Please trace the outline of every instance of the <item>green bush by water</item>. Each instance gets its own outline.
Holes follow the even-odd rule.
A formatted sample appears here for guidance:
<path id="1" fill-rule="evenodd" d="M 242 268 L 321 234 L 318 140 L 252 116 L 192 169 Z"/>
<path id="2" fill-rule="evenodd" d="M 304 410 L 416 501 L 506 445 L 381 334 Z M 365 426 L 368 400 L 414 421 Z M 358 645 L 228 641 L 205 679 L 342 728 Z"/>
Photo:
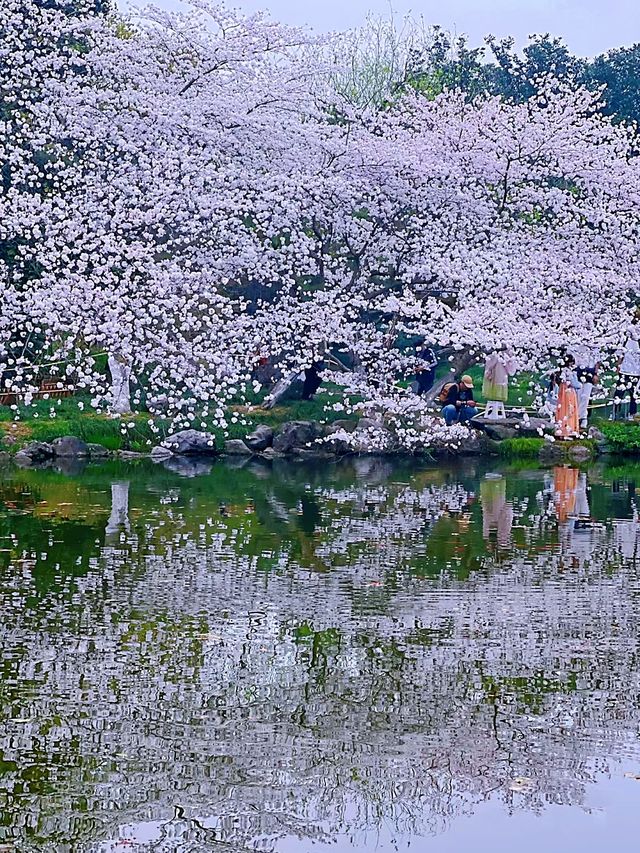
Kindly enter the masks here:
<path id="1" fill-rule="evenodd" d="M 597 428 L 604 434 L 609 447 L 612 452 L 628 454 L 629 455 L 640 455 L 640 424 L 621 421 L 603 421 L 596 424 Z"/>

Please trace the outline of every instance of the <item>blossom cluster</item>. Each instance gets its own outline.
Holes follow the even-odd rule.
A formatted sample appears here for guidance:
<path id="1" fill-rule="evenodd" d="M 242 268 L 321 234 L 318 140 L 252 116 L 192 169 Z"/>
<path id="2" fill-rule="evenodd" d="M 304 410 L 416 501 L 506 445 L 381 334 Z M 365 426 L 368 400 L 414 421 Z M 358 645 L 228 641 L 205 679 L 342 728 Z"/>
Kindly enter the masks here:
<path id="1" fill-rule="evenodd" d="M 169 414 L 177 425 L 207 420 L 226 427 L 227 403 L 252 387 L 258 362 L 267 357 L 284 369 L 304 367 L 324 352 L 345 353 L 350 373 L 339 377 L 344 386 L 396 419 L 409 446 L 439 428 L 397 391 L 396 381 L 415 369 L 415 361 L 396 345 L 399 335 L 477 353 L 510 346 L 525 366 L 541 368 L 563 348 L 586 343 L 613 353 L 631 322 L 639 270 L 640 165 L 634 129 L 611 123 L 595 110 L 597 94 L 540 79 L 536 95 L 522 105 L 487 96 L 471 102 L 455 90 L 433 98 L 407 93 L 383 110 L 354 106 L 329 84 L 335 72 L 325 66 L 326 53 L 304 32 L 282 26 L 260 15 L 245 18 L 219 4 L 199 0 L 180 15 L 151 8 L 125 20 L 98 14 L 89 0 L 49 0 L 6 0 L 0 9 L 3 191 L 0 200 L 0 390 L 32 395 L 45 372 L 123 413 L 133 406 Z"/>

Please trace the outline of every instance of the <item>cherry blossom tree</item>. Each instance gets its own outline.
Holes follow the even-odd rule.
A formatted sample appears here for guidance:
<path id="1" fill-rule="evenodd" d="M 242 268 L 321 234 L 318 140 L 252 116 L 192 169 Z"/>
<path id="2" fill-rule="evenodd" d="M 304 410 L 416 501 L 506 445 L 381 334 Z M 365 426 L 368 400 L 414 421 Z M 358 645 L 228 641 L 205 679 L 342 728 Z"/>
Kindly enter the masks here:
<path id="1" fill-rule="evenodd" d="M 86 51 L 81 56 L 83 74 L 46 77 L 29 126 L 30 136 L 40 135 L 60 171 L 59 187 L 45 210 L 37 200 L 27 219 L 38 240 L 29 244 L 28 256 L 39 271 L 20 300 L 22 316 L 42 329 L 57 358 L 70 361 L 80 383 L 101 390 L 93 359 L 97 350 L 106 351 L 115 370 L 112 397 L 119 397 L 125 380 L 144 378 L 151 402 L 162 391 L 171 410 L 193 412 L 198 405 L 222 422 L 224 401 L 247 376 L 247 366 L 257 351 L 248 326 L 240 320 L 246 307 L 242 285 L 257 281 L 273 288 L 295 285 L 301 275 L 313 273 L 301 201 L 312 191 L 311 179 L 323 162 L 316 156 L 311 176 L 304 168 L 317 147 L 318 125 L 308 87 L 309 64 L 295 60 L 305 36 L 256 17 L 243 21 L 223 8 L 203 3 L 192 15 L 179 16 L 150 12 L 140 24 L 115 27 L 95 18 L 84 21 Z M 63 33 L 72 26 L 60 6 L 54 20 Z M 11 22 L 17 32 L 26 7 L 18 7 Z M 40 179 L 28 162 L 24 167 L 27 182 Z"/>
<path id="2" fill-rule="evenodd" d="M 468 353 L 468 364 L 477 354 L 506 346 L 516 351 L 523 366 L 541 369 L 563 349 L 589 341 L 608 351 L 621 345 L 635 299 L 638 270 L 638 171 L 635 136 L 631 129 L 613 126 L 596 111 L 597 97 L 585 90 L 573 90 L 549 79 L 531 101 L 515 106 L 491 97 L 468 104 L 461 93 L 446 93 L 433 100 L 412 94 L 384 113 L 357 115 L 350 120 L 348 155 L 335 168 L 344 174 L 346 183 L 362 192 L 342 224 L 343 273 L 337 270 L 320 297 L 324 303 L 330 291 L 336 339 L 349 342 L 364 369 L 349 377 L 349 387 L 388 413 L 408 409 L 394 381 L 399 374 L 410 372 L 415 363 L 390 345 L 397 332 L 418 335 Z M 329 211 L 318 234 L 317 258 L 324 255 L 323 269 L 335 262 L 338 254 L 325 236 L 336 231 Z M 421 416 L 413 438 L 424 437 L 426 412 L 423 402 L 413 399 L 410 407 Z"/>
<path id="3" fill-rule="evenodd" d="M 410 445 L 437 429 L 422 400 L 408 400 L 396 380 L 411 373 L 416 362 L 393 345 L 398 334 L 423 336 L 469 356 L 503 346 L 514 348 L 524 366 L 540 367 L 562 348 L 588 341 L 611 351 L 618 347 L 636 297 L 639 181 L 634 130 L 612 124 L 596 112 L 596 95 L 547 79 L 529 101 L 515 105 L 490 97 L 470 102 L 459 92 L 444 92 L 433 100 L 412 91 L 385 109 L 356 106 L 332 85 L 337 76 L 325 64 L 327 51 L 302 32 L 282 27 L 259 15 L 247 19 L 203 0 L 181 15 L 149 10 L 125 21 L 98 15 L 92 5 L 76 4 L 72 16 L 62 0 L 41 5 L 34 0 L 16 0 L 2 8 L 5 98 L 2 302 L 0 315 L 5 381 L 24 389 L 35 384 L 35 364 L 58 361 L 70 380 L 123 414 L 133 405 L 168 410 L 176 423 L 213 421 L 226 426 L 228 401 L 250 383 L 255 362 L 265 354 L 296 370 L 328 351 L 349 350 L 353 370 L 332 374 L 346 389 L 364 399 L 363 407 L 413 424 L 401 439 Z M 106 354 L 112 382 L 107 390 L 100 353 Z"/>
<path id="4" fill-rule="evenodd" d="M 422 304 L 435 312 L 434 325 L 454 342 L 482 348 L 510 345 L 528 355 L 546 354 L 554 348 L 595 338 L 605 344 L 616 339 L 637 279 L 638 220 L 636 212 L 640 176 L 632 130 L 614 127 L 596 113 L 596 97 L 585 90 L 574 91 L 549 81 L 539 94 L 523 105 L 511 105 L 493 97 L 467 105 L 462 95 L 449 93 L 431 101 L 418 96 L 404 101 L 401 109 L 381 117 L 384 139 L 398 153 L 384 187 L 395 187 L 396 228 L 384 240 L 402 259 L 398 277 L 408 283 L 424 281 L 429 289 L 452 295 L 453 303 L 446 319 L 442 317 L 442 300 Z"/>

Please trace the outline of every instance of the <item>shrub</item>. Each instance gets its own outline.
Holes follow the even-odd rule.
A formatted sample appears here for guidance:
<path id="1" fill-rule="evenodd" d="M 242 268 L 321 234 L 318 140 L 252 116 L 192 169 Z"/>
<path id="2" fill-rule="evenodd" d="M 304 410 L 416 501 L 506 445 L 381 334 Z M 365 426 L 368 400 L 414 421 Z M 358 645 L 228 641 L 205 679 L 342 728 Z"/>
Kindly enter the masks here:
<path id="1" fill-rule="evenodd" d="M 604 421 L 598 424 L 598 427 L 604 435 L 610 448 L 613 452 L 629 454 L 630 455 L 640 455 L 640 424 L 612 421 Z"/>

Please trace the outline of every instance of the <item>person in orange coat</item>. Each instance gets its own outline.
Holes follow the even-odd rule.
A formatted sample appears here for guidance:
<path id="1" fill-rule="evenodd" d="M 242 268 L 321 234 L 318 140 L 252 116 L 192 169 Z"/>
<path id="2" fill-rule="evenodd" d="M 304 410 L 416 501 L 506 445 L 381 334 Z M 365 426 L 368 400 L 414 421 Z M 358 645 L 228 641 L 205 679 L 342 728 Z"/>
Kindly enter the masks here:
<path id="1" fill-rule="evenodd" d="M 580 433 L 579 418 L 579 408 L 577 392 L 582 388 L 576 372 L 575 357 L 568 355 L 565 360 L 564 366 L 560 372 L 557 407 L 556 408 L 556 428 L 555 433 L 556 437 L 566 439 L 578 437 Z"/>

